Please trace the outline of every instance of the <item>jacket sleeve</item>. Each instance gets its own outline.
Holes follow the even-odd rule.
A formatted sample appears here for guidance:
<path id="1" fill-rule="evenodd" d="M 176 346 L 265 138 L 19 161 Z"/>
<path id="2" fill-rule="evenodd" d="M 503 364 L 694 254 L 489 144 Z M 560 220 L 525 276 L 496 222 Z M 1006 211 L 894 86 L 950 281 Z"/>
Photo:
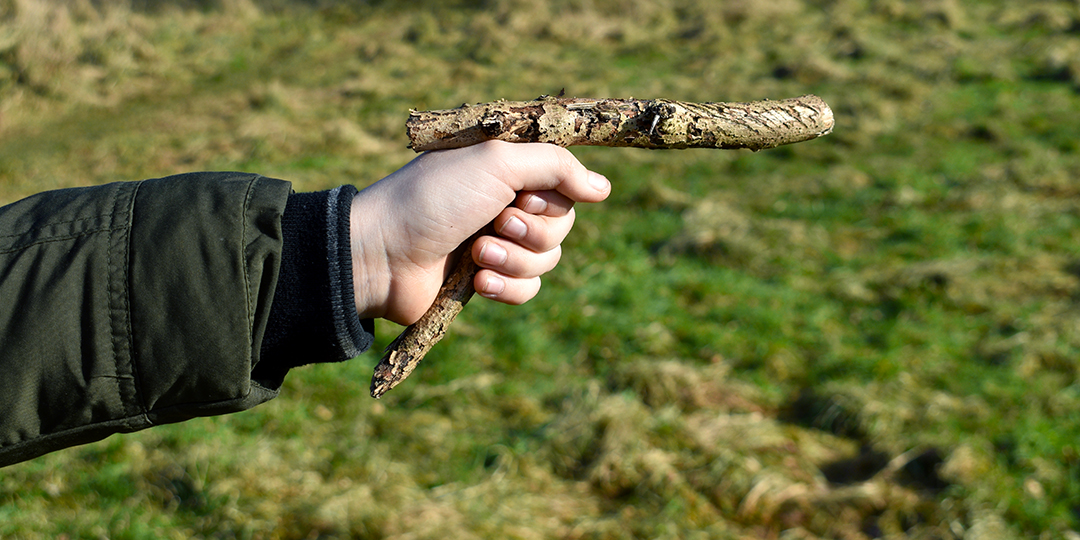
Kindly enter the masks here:
<path id="1" fill-rule="evenodd" d="M 55 450 L 161 424 L 244 410 L 273 398 L 289 365 L 259 365 L 262 357 L 275 355 L 263 347 L 282 266 L 283 242 L 282 218 L 290 198 L 290 183 L 242 173 L 199 173 L 152 180 L 46 192 L 0 208 L 0 467 Z M 344 346 L 344 354 L 355 354 L 370 344 L 370 335 L 352 327 L 353 347 Z M 306 359 L 292 364 L 344 359 L 341 355 L 330 359 Z"/>

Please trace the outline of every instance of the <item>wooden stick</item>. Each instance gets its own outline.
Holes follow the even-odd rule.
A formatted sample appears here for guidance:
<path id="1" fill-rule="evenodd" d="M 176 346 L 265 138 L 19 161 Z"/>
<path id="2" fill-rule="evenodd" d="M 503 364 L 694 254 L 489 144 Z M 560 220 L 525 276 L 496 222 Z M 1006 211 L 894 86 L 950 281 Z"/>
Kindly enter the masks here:
<path id="1" fill-rule="evenodd" d="M 823 100 L 812 94 L 784 100 L 737 103 L 695 103 L 667 100 L 553 98 L 547 97 L 525 102 L 500 101 L 445 110 L 411 112 L 406 126 L 412 148 L 418 152 L 462 147 L 494 139 L 516 142 L 546 142 L 562 146 L 583 145 L 661 149 L 707 148 L 759 150 L 812 139 L 831 132 L 833 125 L 833 114 Z"/>
<path id="2" fill-rule="evenodd" d="M 531 101 L 499 101 L 444 110 L 411 112 L 406 125 L 412 148 L 418 152 L 463 147 L 494 139 L 512 142 L 545 142 L 562 146 L 583 145 L 662 149 L 706 148 L 759 150 L 813 139 L 829 133 L 834 127 L 833 113 L 825 102 L 816 96 L 807 95 L 784 100 L 731 103 L 693 103 L 660 99 L 650 100 L 561 98 L 544 97 Z M 379 398 L 407 377 L 435 343 L 444 337 L 446 330 L 474 293 L 473 280 L 478 268 L 466 248 L 461 260 L 440 291 L 434 304 L 418 322 L 408 327 L 390 345 L 374 373 L 370 389 L 372 397 Z"/>
<path id="3" fill-rule="evenodd" d="M 375 369 L 370 388 L 371 397 L 379 398 L 411 374 L 414 369 L 435 344 L 443 338 L 448 327 L 475 293 L 473 282 L 478 268 L 469 251 L 462 253 L 461 258 L 441 288 L 434 303 L 416 323 L 407 327 L 387 348 L 384 356 Z M 472 237 L 464 244 L 471 246 L 476 237 Z"/>

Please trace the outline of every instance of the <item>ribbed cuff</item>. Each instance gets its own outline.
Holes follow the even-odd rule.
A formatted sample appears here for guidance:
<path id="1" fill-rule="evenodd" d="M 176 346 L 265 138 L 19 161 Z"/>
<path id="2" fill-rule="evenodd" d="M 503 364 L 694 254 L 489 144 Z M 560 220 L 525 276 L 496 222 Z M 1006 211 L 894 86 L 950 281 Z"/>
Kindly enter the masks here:
<path id="1" fill-rule="evenodd" d="M 290 368 L 313 363 L 344 361 L 357 356 L 369 348 L 374 340 L 372 319 L 360 320 L 356 311 L 353 284 L 349 219 L 352 200 L 357 191 L 355 187 L 346 185 L 327 191 L 290 195 L 282 218 L 283 250 L 278 279 L 271 306 L 268 324 L 261 348 L 261 358 L 252 376 L 280 381 Z"/>

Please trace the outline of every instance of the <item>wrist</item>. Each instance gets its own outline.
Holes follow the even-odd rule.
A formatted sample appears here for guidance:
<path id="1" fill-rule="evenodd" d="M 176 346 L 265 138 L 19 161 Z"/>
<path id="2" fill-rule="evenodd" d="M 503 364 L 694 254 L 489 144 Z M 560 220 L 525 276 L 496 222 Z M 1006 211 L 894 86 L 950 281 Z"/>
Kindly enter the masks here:
<path id="1" fill-rule="evenodd" d="M 361 319 L 381 318 L 386 315 L 390 295 L 391 277 L 382 223 L 377 212 L 380 205 L 375 200 L 370 190 L 364 190 L 354 196 L 350 209 L 350 235 L 354 294 L 357 313 Z"/>

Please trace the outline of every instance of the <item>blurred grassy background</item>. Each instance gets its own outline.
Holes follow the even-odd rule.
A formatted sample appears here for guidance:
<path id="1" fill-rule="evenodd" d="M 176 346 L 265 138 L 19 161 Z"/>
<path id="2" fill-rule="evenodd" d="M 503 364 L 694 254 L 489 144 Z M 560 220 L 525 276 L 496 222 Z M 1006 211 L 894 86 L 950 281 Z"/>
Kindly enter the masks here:
<path id="1" fill-rule="evenodd" d="M 379 403 L 366 396 L 375 352 L 346 364 L 296 369 L 279 399 L 252 412 L 167 426 L 57 453 L 0 471 L 0 538 L 924 538 L 929 539 L 1080 538 L 1080 4 L 1074 1 L 846 0 L 482 0 L 336 3 L 277 0 L 136 1 L 0 0 L 0 203 L 48 189 L 209 169 L 246 170 L 291 180 L 299 191 L 372 182 L 409 161 L 403 126 L 408 110 L 550 94 L 727 101 L 819 94 L 835 108 L 838 127 L 825 139 L 764 152 L 649 152 L 627 149 L 574 149 L 582 161 L 614 181 L 610 202 L 582 209 L 562 261 L 537 299 L 521 309 L 475 301 L 415 375 Z M 382 324 L 379 349 L 400 329 Z"/>

